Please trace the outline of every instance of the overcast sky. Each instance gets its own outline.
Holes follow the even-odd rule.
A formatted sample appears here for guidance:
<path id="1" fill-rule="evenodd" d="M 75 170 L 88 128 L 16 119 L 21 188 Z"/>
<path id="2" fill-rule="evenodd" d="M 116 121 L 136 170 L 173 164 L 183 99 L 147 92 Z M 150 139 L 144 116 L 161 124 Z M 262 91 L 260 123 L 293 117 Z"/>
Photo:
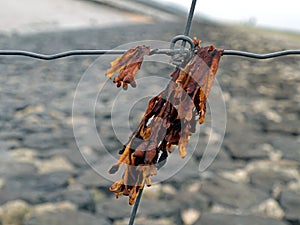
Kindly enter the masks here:
<path id="1" fill-rule="evenodd" d="M 255 22 L 259 26 L 264 26 L 277 28 L 282 29 L 287 29 L 296 30 L 300 33 L 300 0 L 277 0 L 246 0 L 209 0 L 211 1 L 198 0 L 197 2 L 196 11 L 211 18 L 220 20 L 225 21 L 243 23 L 250 21 Z M 155 0 L 160 2 L 164 2 L 168 4 L 173 3 L 179 4 L 188 9 L 192 1 L 193 0 Z"/>

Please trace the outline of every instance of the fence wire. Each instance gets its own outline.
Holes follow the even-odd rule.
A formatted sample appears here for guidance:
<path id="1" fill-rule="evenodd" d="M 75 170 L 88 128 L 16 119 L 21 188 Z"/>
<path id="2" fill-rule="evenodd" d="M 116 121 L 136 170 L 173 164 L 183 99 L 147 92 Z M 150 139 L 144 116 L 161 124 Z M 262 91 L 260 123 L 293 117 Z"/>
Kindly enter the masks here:
<path id="1" fill-rule="evenodd" d="M 0 50 L 0 56 L 22 56 L 39 59 L 44 60 L 53 60 L 73 56 L 81 56 L 98 55 L 102 55 L 106 54 L 111 55 L 118 55 L 123 54 L 128 50 L 74 50 L 53 54 L 42 54 L 33 52 L 18 50 Z M 276 52 L 261 54 L 250 52 L 235 50 L 224 50 L 223 56 L 237 56 L 258 59 L 267 59 L 285 56 L 292 55 L 300 55 L 300 49 L 298 50 L 285 50 Z M 150 51 L 150 55 L 161 54 L 169 55 L 170 56 L 182 53 L 182 49 L 153 49 Z"/>
<path id="2" fill-rule="evenodd" d="M 128 50 L 74 50 L 53 54 L 42 54 L 33 52 L 18 50 L 0 50 L 0 56 L 21 56 L 33 58 L 43 60 L 52 60 L 59 59 L 72 56 L 77 56 L 106 55 L 104 54 L 113 55 L 118 55 L 123 54 Z M 153 49 L 150 51 L 150 55 L 161 54 L 172 56 L 179 54 L 186 53 L 185 46 L 188 41 L 191 45 L 189 35 L 197 0 L 192 0 L 192 1 L 185 28 L 184 35 L 179 35 L 171 40 L 175 40 L 173 44 L 177 41 L 182 40 L 181 49 L 176 49 L 172 48 L 168 49 Z M 223 56 L 235 56 L 251 58 L 258 59 L 267 59 L 291 55 L 300 55 L 300 49 L 298 50 L 287 50 L 269 53 L 261 54 L 243 51 L 233 50 L 223 50 Z M 129 225 L 133 225 L 135 220 L 136 215 L 142 195 L 144 189 L 140 189 L 138 196 L 133 207 L 132 212 L 130 218 Z"/>

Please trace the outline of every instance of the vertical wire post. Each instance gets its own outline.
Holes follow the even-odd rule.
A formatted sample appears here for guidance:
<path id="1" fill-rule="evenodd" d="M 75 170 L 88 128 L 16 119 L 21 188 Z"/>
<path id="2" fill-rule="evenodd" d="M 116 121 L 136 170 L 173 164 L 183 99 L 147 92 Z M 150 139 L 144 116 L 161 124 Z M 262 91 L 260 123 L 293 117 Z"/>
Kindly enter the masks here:
<path id="1" fill-rule="evenodd" d="M 193 0 L 191 5 L 187 21 L 184 34 L 185 36 L 189 36 L 189 34 L 191 27 L 192 22 L 194 15 L 196 5 L 197 1 L 198 0 Z M 182 47 L 184 48 L 186 44 L 186 41 L 183 41 L 182 43 Z"/>
<path id="2" fill-rule="evenodd" d="M 192 0 L 192 3 L 190 8 L 186 25 L 184 35 L 187 36 L 188 36 L 190 31 L 192 22 L 194 15 L 195 8 L 196 6 L 197 0 Z M 143 192 L 143 188 L 139 190 L 139 194 L 138 195 L 131 213 L 130 220 L 128 225 L 134 225 L 134 223 L 136 215 L 140 202 Z M 183 51 L 186 45 L 186 41 L 184 40 L 183 39 L 182 45 L 182 49 Z"/>
<path id="3" fill-rule="evenodd" d="M 136 200 L 133 208 L 132 211 L 129 223 L 128 225 L 133 225 L 134 223 L 134 222 L 136 215 L 140 202 L 143 192 L 143 189 L 145 188 L 143 188 L 139 190 L 139 193 Z"/>

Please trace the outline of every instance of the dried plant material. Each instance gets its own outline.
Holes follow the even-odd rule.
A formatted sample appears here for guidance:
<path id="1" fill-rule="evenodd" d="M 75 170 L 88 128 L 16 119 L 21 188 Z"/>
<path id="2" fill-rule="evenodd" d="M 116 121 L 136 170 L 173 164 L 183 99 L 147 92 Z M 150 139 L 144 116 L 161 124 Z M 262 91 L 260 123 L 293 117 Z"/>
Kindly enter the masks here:
<path id="1" fill-rule="evenodd" d="M 145 185 L 151 185 L 150 177 L 156 174 L 158 169 L 162 167 L 166 162 L 168 154 L 172 152 L 174 146 L 178 146 L 179 153 L 182 158 L 186 156 L 186 149 L 190 135 L 196 131 L 197 120 L 200 124 L 204 122 L 206 110 L 206 101 L 214 79 L 223 50 L 216 49 L 212 46 L 204 47 L 199 46 L 200 42 L 195 38 L 196 53 L 183 70 L 177 68 L 171 75 L 171 80 L 166 89 L 149 101 L 148 107 L 136 131 L 130 137 L 129 141 L 120 152 L 121 155 L 117 163 L 110 169 L 109 173 L 115 173 L 121 165 L 126 164 L 126 168 L 124 173 L 122 179 L 116 182 L 110 187 L 110 191 L 114 192 L 117 197 L 121 194 L 129 196 L 129 204 L 133 204 L 137 195 L 139 190 Z"/>
<path id="2" fill-rule="evenodd" d="M 136 87 L 135 79 L 134 77 L 136 73 L 140 68 L 142 64 L 144 55 L 149 55 L 150 53 L 150 46 L 146 46 L 142 45 L 144 46 L 137 46 L 132 48 L 112 62 L 110 63 L 111 67 L 106 72 L 106 76 L 110 78 L 112 78 L 115 73 L 119 73 L 119 75 L 113 79 L 113 82 L 117 84 L 117 87 L 123 86 L 123 89 L 127 89 L 129 83 L 132 87 Z"/>

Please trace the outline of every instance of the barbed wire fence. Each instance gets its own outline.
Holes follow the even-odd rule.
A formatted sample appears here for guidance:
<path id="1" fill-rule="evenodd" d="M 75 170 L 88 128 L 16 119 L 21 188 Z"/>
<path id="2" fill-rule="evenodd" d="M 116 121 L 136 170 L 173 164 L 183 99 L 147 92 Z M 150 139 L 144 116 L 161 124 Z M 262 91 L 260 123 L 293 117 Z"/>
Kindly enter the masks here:
<path id="1" fill-rule="evenodd" d="M 190 31 L 192 22 L 194 15 L 197 0 L 192 0 L 191 6 L 189 12 L 185 28 L 184 34 L 176 36 L 171 40 L 171 44 L 170 49 L 151 49 L 150 54 L 148 55 L 162 54 L 167 55 L 172 57 L 174 64 L 178 66 L 182 64 L 182 60 L 179 60 L 174 56 L 179 55 L 179 59 L 180 59 L 190 53 L 194 53 L 193 45 L 194 46 L 193 40 L 189 36 Z M 43 60 L 54 60 L 63 58 L 68 57 L 75 56 L 108 55 L 118 55 L 123 54 L 128 50 L 74 50 L 53 54 L 42 54 L 33 52 L 18 50 L 0 50 L 0 56 L 20 56 L 33 58 Z M 258 59 L 268 59 L 272 58 L 285 56 L 290 55 L 300 55 L 300 50 L 287 50 L 263 54 L 259 54 L 251 52 L 242 51 L 236 50 L 226 50 L 226 48 L 223 52 L 223 56 L 235 56 L 251 58 Z M 139 192 L 138 196 L 132 209 L 132 211 L 128 225 L 133 225 L 134 223 L 143 192 L 143 187 Z M 182 41 L 181 48 L 175 49 L 174 47 L 176 42 Z M 187 43 L 189 43 L 191 48 L 188 50 L 185 48 Z"/>

